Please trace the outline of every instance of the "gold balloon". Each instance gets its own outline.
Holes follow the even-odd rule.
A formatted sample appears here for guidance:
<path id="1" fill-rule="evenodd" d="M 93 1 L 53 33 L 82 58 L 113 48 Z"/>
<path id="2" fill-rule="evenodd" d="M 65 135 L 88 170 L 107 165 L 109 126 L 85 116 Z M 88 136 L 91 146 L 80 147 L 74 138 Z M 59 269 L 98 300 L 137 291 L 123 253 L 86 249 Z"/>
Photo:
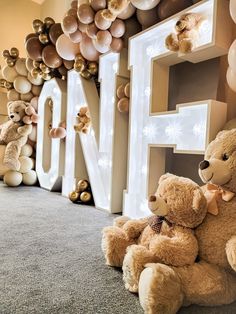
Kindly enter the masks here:
<path id="1" fill-rule="evenodd" d="M 75 62 L 80 61 L 84 61 L 85 62 L 86 61 L 84 57 L 80 54 L 77 54 L 75 58 Z"/>
<path id="2" fill-rule="evenodd" d="M 19 57 L 19 50 L 17 48 L 13 47 L 12 49 L 11 47 L 10 53 L 11 57 L 15 58 L 15 59 Z"/>
<path id="3" fill-rule="evenodd" d="M 44 73 L 50 73 L 50 68 L 48 67 L 43 63 L 41 63 L 40 66 L 41 71 Z"/>
<path id="4" fill-rule="evenodd" d="M 91 193 L 87 192 L 82 192 L 80 196 L 80 200 L 85 203 L 87 203 L 91 201 L 92 200 L 92 196 Z"/>
<path id="5" fill-rule="evenodd" d="M 9 67 L 13 67 L 15 64 L 15 60 L 13 58 L 9 57 L 6 59 L 6 62 Z"/>
<path id="6" fill-rule="evenodd" d="M 5 84 L 6 80 L 4 79 L 0 79 L 0 87 L 4 88 L 5 86 Z"/>
<path id="7" fill-rule="evenodd" d="M 54 18 L 53 20 L 51 17 L 47 17 L 44 19 L 44 23 L 47 29 L 48 29 L 52 26 L 51 25 L 55 24 Z"/>
<path id="8" fill-rule="evenodd" d="M 39 35 L 39 40 L 42 44 L 46 45 L 45 44 L 49 43 L 49 39 L 47 34 L 43 33 Z"/>
<path id="9" fill-rule="evenodd" d="M 93 75 L 97 75 L 98 71 L 98 64 L 95 62 L 89 62 L 88 65 L 87 69 L 90 74 Z"/>
<path id="10" fill-rule="evenodd" d="M 10 57 L 10 53 L 9 50 L 4 50 L 2 53 L 2 55 L 5 59 L 6 58 Z"/>
<path id="11" fill-rule="evenodd" d="M 89 182 L 86 180 L 82 180 L 78 181 L 78 182 L 76 186 L 76 191 L 79 192 L 83 192 L 87 189 L 89 188 Z"/>
<path id="12" fill-rule="evenodd" d="M 47 81 L 51 79 L 53 77 L 48 73 L 43 73 L 42 71 L 41 77 L 45 80 Z"/>
<path id="13" fill-rule="evenodd" d="M 40 66 L 40 62 L 34 60 L 33 63 L 33 67 L 35 68 L 39 68 Z"/>
<path id="14" fill-rule="evenodd" d="M 79 200 L 79 198 L 80 194 L 78 192 L 74 191 L 73 191 L 69 193 L 69 199 L 73 202 L 75 202 Z"/>
<path id="15" fill-rule="evenodd" d="M 40 70 L 37 68 L 33 68 L 31 72 L 31 76 L 35 79 L 37 79 L 40 73 Z"/>
<path id="16" fill-rule="evenodd" d="M 12 89 L 13 88 L 13 84 L 7 81 L 5 81 L 4 86 L 4 87 L 8 89 Z"/>
<path id="17" fill-rule="evenodd" d="M 77 61 L 74 63 L 74 68 L 77 72 L 81 72 L 85 70 L 86 66 L 86 65 L 85 61 L 81 60 Z"/>
<path id="18" fill-rule="evenodd" d="M 37 19 L 33 21 L 33 25 L 32 25 L 34 30 L 36 34 L 38 34 L 42 33 L 44 28 L 44 24 L 41 20 Z"/>
<path id="19" fill-rule="evenodd" d="M 80 71 L 80 75 L 84 78 L 88 80 L 91 79 L 92 75 L 86 70 L 85 70 L 81 72 Z"/>

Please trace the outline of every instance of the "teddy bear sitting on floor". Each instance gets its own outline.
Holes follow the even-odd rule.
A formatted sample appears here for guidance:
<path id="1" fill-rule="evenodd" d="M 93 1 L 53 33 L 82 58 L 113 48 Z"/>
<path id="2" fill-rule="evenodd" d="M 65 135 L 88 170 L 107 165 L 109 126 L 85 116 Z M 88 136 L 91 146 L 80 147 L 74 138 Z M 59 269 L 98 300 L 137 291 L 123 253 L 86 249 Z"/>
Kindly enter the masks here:
<path id="1" fill-rule="evenodd" d="M 149 205 L 154 215 L 146 219 L 134 220 L 129 220 L 123 217 L 118 220 L 121 226 L 117 226 L 117 220 L 115 221 L 116 226 L 110 227 L 106 227 L 103 231 L 103 240 L 102 245 L 105 255 L 107 264 L 113 266 L 123 266 L 123 276 L 126 288 L 133 292 L 137 292 L 138 288 L 139 277 L 146 263 L 153 262 L 160 262 L 168 265 L 181 266 L 193 264 L 198 254 L 198 244 L 192 229 L 199 225 L 203 220 L 206 214 L 206 200 L 200 187 L 190 179 L 174 176 L 176 175 L 166 174 L 160 178 L 158 188 L 156 194 L 150 197 Z"/>
<path id="2" fill-rule="evenodd" d="M 26 110 L 29 104 L 28 104 L 23 101 L 12 101 L 14 102 L 9 102 L 7 106 L 8 112 L 9 121 L 5 122 L 4 124 L 0 125 L 0 145 L 6 145 L 6 148 L 4 157 L 3 162 L 9 169 L 18 171 L 20 168 L 19 156 L 22 148 L 26 143 L 28 139 L 28 135 L 32 132 L 32 124 L 25 124 L 24 121 L 25 116 L 27 116 Z"/>
<path id="3" fill-rule="evenodd" d="M 189 13 L 184 15 L 177 21 L 175 28 L 176 33 L 171 33 L 166 39 L 165 43 L 168 50 L 176 52 L 179 51 L 182 53 L 186 53 L 190 52 L 195 48 L 196 48 L 199 38 L 199 28 L 203 20 L 203 16 L 199 14 L 193 13 Z"/>
<path id="4" fill-rule="evenodd" d="M 200 262 L 189 266 L 181 267 L 172 267 L 160 263 L 154 264 L 147 264 L 140 277 L 139 288 L 139 295 L 140 301 L 145 313 L 166 314 L 173 314 L 177 312 L 181 306 L 187 306 L 191 304 L 195 304 L 207 306 L 213 306 L 227 304 L 236 301 L 236 129 L 220 132 L 214 141 L 209 144 L 205 154 L 205 160 L 200 163 L 199 168 L 199 173 L 204 183 L 208 184 L 204 188 L 206 197 L 208 201 L 208 213 L 202 224 L 196 228 L 195 233 L 198 240 Z"/>

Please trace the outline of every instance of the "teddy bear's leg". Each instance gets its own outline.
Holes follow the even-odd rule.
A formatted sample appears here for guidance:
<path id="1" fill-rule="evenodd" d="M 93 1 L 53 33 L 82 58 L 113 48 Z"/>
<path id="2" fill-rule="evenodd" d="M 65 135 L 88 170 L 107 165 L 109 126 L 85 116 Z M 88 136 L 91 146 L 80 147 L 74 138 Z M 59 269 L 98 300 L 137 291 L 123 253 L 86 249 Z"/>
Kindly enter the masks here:
<path id="1" fill-rule="evenodd" d="M 20 168 L 19 156 L 21 151 L 22 146 L 27 142 L 27 137 L 23 137 L 19 139 L 11 142 L 7 144 L 4 157 L 3 163 L 10 169 L 16 171 L 18 171 Z"/>
<path id="2" fill-rule="evenodd" d="M 191 52 L 194 48 L 195 47 L 192 39 L 185 38 L 183 39 L 179 42 L 179 51 L 182 53 L 187 53 Z"/>
<path id="3" fill-rule="evenodd" d="M 162 264 L 147 264 L 148 267 L 144 269 L 140 276 L 139 287 L 139 298 L 141 305 L 144 310 L 146 314 L 175 314 L 179 310 L 183 303 L 184 295 L 182 291 L 182 287 L 181 282 L 179 277 L 174 270 L 170 267 L 166 265 Z"/>
<path id="4" fill-rule="evenodd" d="M 169 49 L 171 51 L 177 52 L 179 49 L 179 41 L 177 35 L 178 34 L 173 33 L 168 36 L 167 37 L 165 41 L 165 44 L 168 50 Z"/>
<path id="5" fill-rule="evenodd" d="M 131 292 L 138 292 L 138 287 L 139 279 L 140 275 L 144 268 L 145 264 L 153 262 L 157 262 L 156 258 L 153 255 L 147 248 L 141 245 L 132 245 L 127 249 L 127 253 L 125 256 L 122 269 L 123 269 L 123 281 L 124 279 L 126 289 L 130 291 Z"/>
<path id="6" fill-rule="evenodd" d="M 234 271 L 236 271 L 236 236 L 233 237 L 227 242 L 226 247 L 226 252 L 228 261 Z"/>
<path id="7" fill-rule="evenodd" d="M 116 226 L 110 226 L 112 227 L 108 227 L 104 228 L 102 234 L 103 234 L 102 239 L 102 249 L 104 253 L 107 265 L 117 267 L 122 267 L 124 257 L 126 253 L 126 250 L 128 246 L 135 243 L 135 240 L 129 239 L 127 237 L 124 231 L 120 228 Z"/>

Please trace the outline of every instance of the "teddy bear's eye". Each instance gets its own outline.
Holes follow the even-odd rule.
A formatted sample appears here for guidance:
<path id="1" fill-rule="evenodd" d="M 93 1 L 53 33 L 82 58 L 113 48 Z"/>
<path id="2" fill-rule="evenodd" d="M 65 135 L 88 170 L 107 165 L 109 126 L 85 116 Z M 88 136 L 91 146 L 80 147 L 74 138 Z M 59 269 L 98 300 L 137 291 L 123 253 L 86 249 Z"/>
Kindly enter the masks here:
<path id="1" fill-rule="evenodd" d="M 226 161 L 230 158 L 229 157 L 227 154 L 223 154 L 222 156 L 222 160 L 225 161 Z"/>
<path id="2" fill-rule="evenodd" d="M 19 114 L 19 112 L 16 112 L 16 114 Z"/>

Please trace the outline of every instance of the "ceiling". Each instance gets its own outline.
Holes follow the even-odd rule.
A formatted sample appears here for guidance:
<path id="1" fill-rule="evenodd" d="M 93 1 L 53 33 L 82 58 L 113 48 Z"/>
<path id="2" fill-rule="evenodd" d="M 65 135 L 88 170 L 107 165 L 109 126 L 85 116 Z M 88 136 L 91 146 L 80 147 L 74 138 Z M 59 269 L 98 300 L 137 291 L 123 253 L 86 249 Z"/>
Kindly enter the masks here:
<path id="1" fill-rule="evenodd" d="M 39 4 L 41 4 L 46 0 L 30 0 L 32 1 Z"/>

